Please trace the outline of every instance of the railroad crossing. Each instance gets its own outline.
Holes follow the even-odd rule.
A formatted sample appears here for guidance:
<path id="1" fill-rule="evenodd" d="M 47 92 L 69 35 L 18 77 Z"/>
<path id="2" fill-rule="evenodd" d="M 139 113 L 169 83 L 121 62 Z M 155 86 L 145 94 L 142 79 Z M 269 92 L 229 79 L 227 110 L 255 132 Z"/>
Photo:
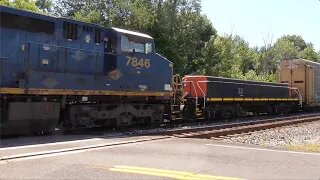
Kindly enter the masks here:
<path id="1" fill-rule="evenodd" d="M 316 153 L 296 152 L 277 149 L 264 148 L 253 146 L 223 143 L 212 139 L 186 138 L 182 138 L 160 135 L 125 137 L 121 136 L 117 137 L 95 136 L 72 135 L 68 136 L 56 136 L 20 138 L 13 140 L 3 140 L 0 152 L 1 157 L 0 166 L 1 172 L 0 179 L 24 179 L 28 178 L 35 179 L 320 179 L 320 154 Z"/>

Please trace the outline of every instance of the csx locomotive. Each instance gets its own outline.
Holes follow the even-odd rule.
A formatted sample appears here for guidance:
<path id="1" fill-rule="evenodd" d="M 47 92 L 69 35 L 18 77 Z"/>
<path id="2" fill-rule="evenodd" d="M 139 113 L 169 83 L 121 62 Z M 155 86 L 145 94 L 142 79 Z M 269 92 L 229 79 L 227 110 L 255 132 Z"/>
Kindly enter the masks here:
<path id="1" fill-rule="evenodd" d="M 21 134 L 48 131 L 53 131 L 56 127 L 72 129 L 80 127 L 105 126 L 126 126 L 134 124 L 140 124 L 159 123 L 172 120 L 172 117 L 181 115 L 184 120 L 196 119 L 197 115 L 204 116 L 208 121 L 218 117 L 232 117 L 250 112 L 265 113 L 287 112 L 300 107 L 302 103 L 302 96 L 299 89 L 290 87 L 286 84 L 256 82 L 203 76 L 186 76 L 181 79 L 177 76 L 173 76 L 173 63 L 156 52 L 154 39 L 149 35 L 117 28 L 108 28 L 97 25 L 64 18 L 59 18 L 11 8 L 0 5 L 0 78 L 1 108 L 1 134 Z"/>
<path id="2" fill-rule="evenodd" d="M 127 125 L 138 123 L 158 122 L 162 120 L 166 106 L 170 105 L 173 63 L 155 52 L 155 44 L 152 37 L 144 34 L 116 28 L 107 28 L 100 26 L 68 19 L 52 17 L 2 6 L 0 6 L 1 24 L 1 51 L 0 56 L 1 72 L 1 124 L 3 133 L 14 130 L 18 132 L 27 131 L 35 132 L 45 130 L 52 130 L 60 122 L 63 126 L 74 127 L 102 125 Z"/>

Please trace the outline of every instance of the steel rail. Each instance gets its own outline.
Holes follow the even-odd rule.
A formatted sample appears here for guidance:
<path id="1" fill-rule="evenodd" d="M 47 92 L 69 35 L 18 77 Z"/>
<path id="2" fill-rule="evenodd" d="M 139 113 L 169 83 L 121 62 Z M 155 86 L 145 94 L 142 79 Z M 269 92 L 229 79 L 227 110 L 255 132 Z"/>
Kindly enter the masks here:
<path id="1" fill-rule="evenodd" d="M 320 113 L 315 114 L 301 115 L 294 116 L 273 118 L 246 122 L 241 122 L 226 124 L 210 126 L 205 127 L 201 127 L 182 129 L 172 130 L 156 133 L 156 135 L 167 135 L 177 137 L 186 138 L 190 137 L 191 138 L 207 138 L 223 136 L 242 133 L 261 130 L 268 129 L 296 124 L 309 122 L 316 121 L 320 120 Z"/>

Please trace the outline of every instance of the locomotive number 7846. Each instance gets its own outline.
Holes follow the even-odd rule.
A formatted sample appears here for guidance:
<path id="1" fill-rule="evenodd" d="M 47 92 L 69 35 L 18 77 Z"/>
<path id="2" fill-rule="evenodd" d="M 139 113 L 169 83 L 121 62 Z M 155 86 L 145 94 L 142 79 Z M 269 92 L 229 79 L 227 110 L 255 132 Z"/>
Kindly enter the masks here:
<path id="1" fill-rule="evenodd" d="M 139 59 L 135 57 L 127 56 L 126 55 L 127 60 L 127 64 L 125 65 L 134 67 L 139 68 L 148 68 L 152 65 L 151 64 L 149 59 L 142 59 L 144 58 Z"/>

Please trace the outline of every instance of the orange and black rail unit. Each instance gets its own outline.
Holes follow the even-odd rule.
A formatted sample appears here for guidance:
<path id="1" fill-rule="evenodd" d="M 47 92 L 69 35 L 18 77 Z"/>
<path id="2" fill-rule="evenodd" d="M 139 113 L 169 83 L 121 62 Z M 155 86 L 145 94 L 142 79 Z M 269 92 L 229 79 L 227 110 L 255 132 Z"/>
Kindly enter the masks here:
<path id="1" fill-rule="evenodd" d="M 298 90 L 290 88 L 288 84 L 274 83 L 252 81 L 206 76 L 186 76 L 182 79 L 183 87 L 184 97 L 190 101 L 185 106 L 185 110 L 189 111 L 195 109 L 191 112 L 184 112 L 188 115 L 195 113 L 197 110 L 201 110 L 203 115 L 210 119 L 217 116 L 226 117 L 238 116 L 242 114 L 246 114 L 247 112 L 262 113 L 273 113 L 288 112 L 297 107 L 300 102 L 300 96 Z M 190 106 L 194 104 L 192 109 Z"/>

